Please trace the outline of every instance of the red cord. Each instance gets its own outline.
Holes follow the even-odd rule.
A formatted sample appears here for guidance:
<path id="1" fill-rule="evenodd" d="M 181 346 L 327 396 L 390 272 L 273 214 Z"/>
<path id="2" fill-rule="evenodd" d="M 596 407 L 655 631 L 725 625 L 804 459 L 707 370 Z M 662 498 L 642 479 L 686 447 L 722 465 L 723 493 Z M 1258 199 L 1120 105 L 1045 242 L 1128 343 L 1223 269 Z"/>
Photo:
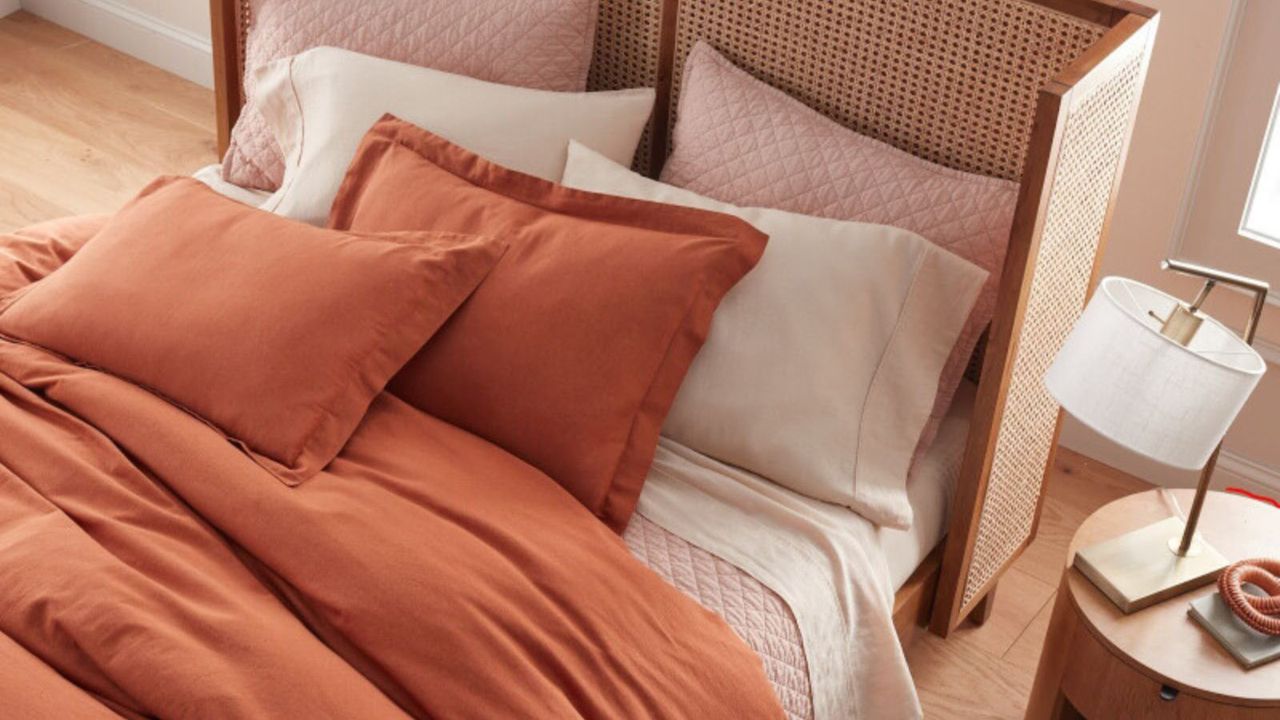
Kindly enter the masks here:
<path id="1" fill-rule="evenodd" d="M 1220 594 L 1233 613 L 1249 626 L 1262 633 L 1273 636 L 1280 636 L 1280 560 L 1268 559 L 1252 559 L 1238 562 L 1230 566 L 1221 573 L 1218 584 Z M 1256 494 L 1239 487 L 1228 487 L 1227 491 L 1280 508 L 1280 502 L 1272 498 Z M 1267 597 L 1252 596 L 1244 593 L 1241 585 L 1245 582 L 1249 582 L 1262 589 Z"/>
<path id="2" fill-rule="evenodd" d="M 1262 502 L 1269 504 L 1280 509 L 1280 501 L 1269 497 L 1256 494 L 1242 488 L 1236 487 L 1228 487 L 1225 491 L 1240 495 Z"/>
<path id="3" fill-rule="evenodd" d="M 1221 573 L 1218 584 L 1220 594 L 1233 613 L 1248 625 L 1259 632 L 1273 636 L 1280 636 L 1280 560 L 1270 559 L 1252 559 L 1234 563 Z M 1246 594 L 1241 587 L 1243 582 L 1249 582 L 1262 589 L 1267 595 L 1262 597 Z"/>

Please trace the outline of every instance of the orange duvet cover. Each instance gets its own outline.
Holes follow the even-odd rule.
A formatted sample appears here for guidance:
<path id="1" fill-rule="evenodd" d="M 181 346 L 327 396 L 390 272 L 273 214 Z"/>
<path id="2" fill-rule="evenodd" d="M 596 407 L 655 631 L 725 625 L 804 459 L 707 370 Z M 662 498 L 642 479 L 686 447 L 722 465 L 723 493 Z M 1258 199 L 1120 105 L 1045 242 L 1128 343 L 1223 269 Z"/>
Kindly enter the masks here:
<path id="1" fill-rule="evenodd" d="M 633 560 L 619 539 L 551 479 L 499 448 L 382 394 L 336 461 L 297 487 L 287 487 L 204 423 L 135 385 L 26 346 L 0 341 L 0 705 L 10 717 L 384 718 L 388 717 L 543 718 L 742 718 L 782 716 L 757 657 L 717 618 Z M 102 222 L 78 219 L 0 238 L 0 294 L 38 279 L 65 261 Z"/>

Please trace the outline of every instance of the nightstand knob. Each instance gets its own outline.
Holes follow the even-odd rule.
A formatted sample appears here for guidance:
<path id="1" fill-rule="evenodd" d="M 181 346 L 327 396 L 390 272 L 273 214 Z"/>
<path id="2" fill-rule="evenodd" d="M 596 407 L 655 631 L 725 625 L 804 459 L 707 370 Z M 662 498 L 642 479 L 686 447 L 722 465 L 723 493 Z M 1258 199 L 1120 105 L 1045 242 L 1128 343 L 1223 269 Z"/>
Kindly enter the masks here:
<path id="1" fill-rule="evenodd" d="M 1166 685 L 1162 685 L 1159 694 L 1161 699 L 1165 701 L 1172 701 L 1176 699 L 1179 693 L 1179 689 Z"/>

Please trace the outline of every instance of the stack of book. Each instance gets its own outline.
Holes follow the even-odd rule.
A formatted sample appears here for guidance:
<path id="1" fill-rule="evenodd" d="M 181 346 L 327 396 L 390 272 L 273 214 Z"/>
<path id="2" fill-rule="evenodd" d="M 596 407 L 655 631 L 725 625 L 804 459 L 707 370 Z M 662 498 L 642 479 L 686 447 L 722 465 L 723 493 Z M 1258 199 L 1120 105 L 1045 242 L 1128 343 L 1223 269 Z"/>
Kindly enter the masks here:
<path id="1" fill-rule="evenodd" d="M 1191 602 L 1188 613 L 1222 644 L 1227 651 L 1246 669 L 1251 669 L 1280 658 L 1280 636 L 1270 636 L 1256 631 L 1238 619 L 1217 591 Z M 1246 583 L 1243 587 L 1246 593 L 1261 595 L 1260 589 Z"/>

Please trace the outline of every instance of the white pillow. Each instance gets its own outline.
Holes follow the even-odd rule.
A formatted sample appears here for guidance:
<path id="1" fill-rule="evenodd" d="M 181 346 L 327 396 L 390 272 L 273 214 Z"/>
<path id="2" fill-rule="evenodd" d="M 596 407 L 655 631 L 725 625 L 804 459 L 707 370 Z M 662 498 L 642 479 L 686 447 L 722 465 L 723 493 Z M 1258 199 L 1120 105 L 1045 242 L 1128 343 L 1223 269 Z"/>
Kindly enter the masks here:
<path id="1" fill-rule="evenodd" d="M 663 433 L 681 444 L 763 476 L 810 497 L 847 506 L 879 525 L 904 529 L 913 521 L 905 485 L 913 452 L 930 413 L 940 375 L 988 273 L 911 232 L 881 225 L 824 219 L 771 209 L 736 207 L 642 177 L 578 143 L 570 144 L 563 182 L 570 187 L 721 212 L 742 218 L 771 237 L 760 263 L 727 294 L 716 313 L 707 341 L 692 365 L 664 425 Z"/>
<path id="2" fill-rule="evenodd" d="M 283 152 L 286 167 L 280 188 L 263 206 L 263 210 L 322 225 L 362 137 L 385 112 L 420 126 L 501 165 L 556 182 L 564 165 L 566 143 L 574 138 L 620 162 L 630 164 L 655 100 L 652 88 L 586 93 L 544 91 L 503 85 L 329 47 L 320 47 L 261 66 L 256 72 L 254 98 Z"/>

